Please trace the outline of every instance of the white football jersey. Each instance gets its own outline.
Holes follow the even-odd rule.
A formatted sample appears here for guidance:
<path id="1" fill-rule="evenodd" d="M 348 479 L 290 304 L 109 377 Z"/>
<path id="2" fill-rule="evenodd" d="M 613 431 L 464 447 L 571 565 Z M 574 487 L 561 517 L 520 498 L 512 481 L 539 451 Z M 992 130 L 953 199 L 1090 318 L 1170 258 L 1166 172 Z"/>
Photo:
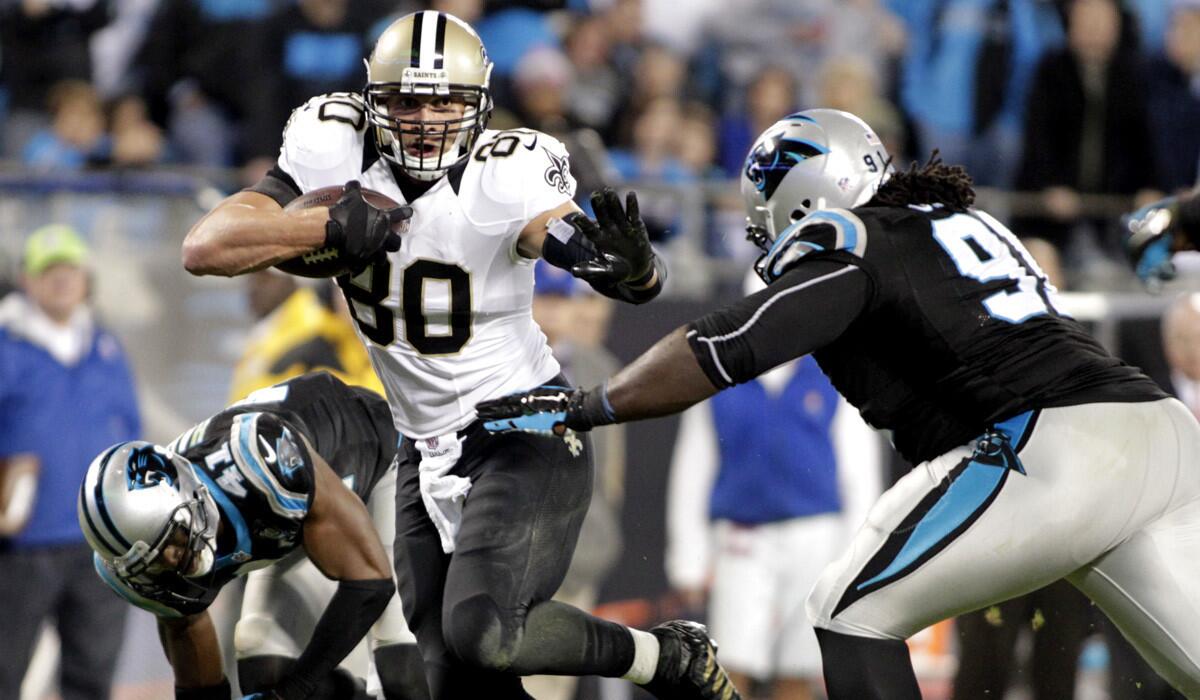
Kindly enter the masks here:
<path id="1" fill-rule="evenodd" d="M 358 95 L 339 93 L 314 98 L 293 113 L 286 127 L 278 164 L 303 192 L 354 180 L 415 209 L 400 249 L 343 284 L 359 334 L 384 385 L 397 429 L 412 439 L 434 437 L 465 427 L 474 419 L 476 402 L 531 388 L 552 379 L 560 370 L 543 333 L 531 317 L 534 261 L 520 256 L 516 250 L 517 236 L 531 219 L 572 199 L 576 188 L 562 142 L 533 130 L 484 131 L 461 173 L 450 173 L 413 201 L 407 202 L 386 159 L 379 156 Z"/>

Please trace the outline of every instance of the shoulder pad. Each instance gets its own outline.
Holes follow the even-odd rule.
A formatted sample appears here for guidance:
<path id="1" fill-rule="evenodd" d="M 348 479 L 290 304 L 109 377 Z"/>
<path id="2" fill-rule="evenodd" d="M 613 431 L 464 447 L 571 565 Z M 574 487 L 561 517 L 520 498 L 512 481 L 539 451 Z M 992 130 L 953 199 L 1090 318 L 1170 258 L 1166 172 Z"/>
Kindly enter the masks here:
<path id="1" fill-rule="evenodd" d="M 354 93 L 333 93 L 312 98 L 294 111 L 285 125 L 278 165 L 294 179 L 301 190 L 305 192 L 331 185 L 340 185 L 361 175 L 364 134 L 367 124 L 365 107 L 360 96 Z"/>
<path id="2" fill-rule="evenodd" d="M 779 277 L 805 256 L 823 252 L 844 251 L 860 258 L 865 255 L 867 244 L 867 229 L 862 220 L 853 212 L 843 209 L 826 209 L 812 212 L 783 231 L 777 238 L 761 263 L 762 274 L 768 283 Z"/>
<path id="3" fill-rule="evenodd" d="M 238 415 L 233 418 L 230 429 L 230 447 L 236 464 L 249 483 L 264 496 L 272 511 L 279 516 L 300 521 L 306 516 L 310 505 L 314 482 L 313 465 L 308 449 L 296 429 L 278 416 L 268 413 L 251 412 Z"/>
<path id="4" fill-rule="evenodd" d="M 557 207 L 573 198 L 576 190 L 576 182 L 570 170 L 569 155 L 563 143 L 544 133 L 527 129 L 516 129 L 505 131 L 486 131 L 472 155 L 461 185 L 461 200 L 468 203 L 468 215 L 475 224 L 492 224 L 518 222 L 523 224 L 544 212 Z"/>

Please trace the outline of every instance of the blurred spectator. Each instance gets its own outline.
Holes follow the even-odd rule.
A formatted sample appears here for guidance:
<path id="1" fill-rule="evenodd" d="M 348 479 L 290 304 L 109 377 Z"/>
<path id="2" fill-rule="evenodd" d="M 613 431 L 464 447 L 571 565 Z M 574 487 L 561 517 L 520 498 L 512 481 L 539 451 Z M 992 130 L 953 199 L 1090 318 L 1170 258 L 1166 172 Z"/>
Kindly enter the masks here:
<path id="1" fill-rule="evenodd" d="M 908 32 L 908 45 L 901 72 L 900 98 L 902 108 L 916 123 L 920 145 L 919 158 L 936 147 L 946 162 L 965 165 L 980 185 L 1009 186 L 1020 153 L 1022 122 L 1030 82 L 1042 53 L 1062 43 L 1061 25 L 1053 4 L 1039 0 L 889 0 L 889 6 L 904 19 Z"/>
<path id="2" fill-rule="evenodd" d="M 276 78 L 273 72 L 264 70 L 262 23 L 283 0 L 162 0 L 134 62 L 140 88 L 154 122 L 165 127 L 174 152 L 185 163 L 213 166 L 230 166 L 246 158 L 245 134 L 239 128 L 255 114 L 273 114 L 276 107 L 264 82 Z"/>
<path id="3" fill-rule="evenodd" d="M 637 118 L 633 127 L 633 150 L 613 149 L 609 154 L 611 163 L 622 179 L 629 181 L 647 181 L 668 185 L 685 185 L 693 183 L 696 177 L 676 158 L 677 130 L 682 122 L 683 114 L 681 106 L 674 98 L 662 97 L 649 104 Z M 679 214 L 678 202 L 674 193 L 639 189 L 639 201 L 642 216 L 647 226 L 651 240 L 657 242 L 665 241 L 678 232 Z"/>
<path id="4" fill-rule="evenodd" d="M 45 122 L 42 113 L 51 87 L 67 79 L 89 81 L 92 77 L 89 37 L 109 20 L 110 0 L 7 0 L 0 3 L 0 88 L 7 89 L 11 112 L 0 130 L 0 156 L 15 156 L 23 151 L 26 141 Z"/>
<path id="5" fill-rule="evenodd" d="M 688 102 L 683 108 L 681 122 L 676 129 L 675 151 L 677 160 L 695 176 L 702 178 L 717 178 L 721 174 L 716 164 L 717 146 L 716 130 L 717 126 L 716 117 L 706 104 L 696 102 Z"/>
<path id="6" fill-rule="evenodd" d="M 349 384 L 369 388 L 382 395 L 384 388 L 374 372 L 364 346 L 357 338 L 342 295 L 336 291 L 331 281 L 315 280 L 310 284 L 300 285 L 297 278 L 269 268 L 247 276 L 247 304 L 257 323 L 252 331 L 234 371 L 229 400 L 237 401 L 254 391 L 309 371 L 325 369 Z"/>
<path id="7" fill-rule="evenodd" d="M 903 119 L 896 109 L 881 93 L 879 80 L 870 63 L 858 56 L 848 55 L 829 58 L 822 67 L 819 76 L 820 106 L 847 111 L 860 117 L 870 125 L 893 157 L 903 153 L 906 137 Z"/>
<path id="8" fill-rule="evenodd" d="M 1079 657 L 1085 639 L 1093 630 L 1090 601 L 1066 580 L 1060 580 L 1038 591 L 956 618 L 955 627 L 959 641 L 959 664 L 954 681 L 953 700 L 976 700 L 980 698 L 1004 698 L 1014 676 L 1019 633 L 1028 628 L 1032 635 L 1032 643 L 1028 656 L 1028 677 L 1032 700 L 1070 700 L 1075 694 Z"/>
<path id="9" fill-rule="evenodd" d="M 116 100 L 111 110 L 110 128 L 112 144 L 111 161 L 114 166 L 123 167 L 134 167 L 145 166 L 163 162 L 167 156 L 167 146 L 161 129 L 149 119 L 144 101 L 140 97 L 129 95 Z"/>
<path id="10" fill-rule="evenodd" d="M 35 489 L 23 496 L 33 502 L 26 527 L 0 542 L 0 597 L 5 603 L 5 614 L 0 617 L 0 697 L 16 699 L 43 622 L 53 618 L 61 641 L 60 687 L 63 700 L 108 700 L 128 606 L 94 575 L 91 549 L 84 540 L 76 518 L 76 499 L 91 458 L 116 442 L 139 438 L 141 430 L 132 377 L 119 341 L 100 326 L 88 302 L 90 273 L 86 266 L 89 250 L 76 232 L 66 226 L 49 226 L 31 233 L 24 246 L 22 287 L 0 303 L 0 457 L 33 456 L 39 466 Z"/>
<path id="11" fill-rule="evenodd" d="M 250 115 L 254 123 L 246 149 L 247 157 L 267 157 L 273 163 L 281 142 L 281 128 L 291 112 L 312 97 L 326 93 L 360 91 L 366 80 L 363 57 L 370 53 L 372 47 L 367 43 L 369 28 L 377 20 L 367 3 L 350 0 L 299 0 L 283 7 L 266 22 L 262 64 L 272 78 L 271 111 Z"/>
<path id="12" fill-rule="evenodd" d="M 881 74 L 887 74 L 889 65 L 904 45 L 904 26 L 876 0 L 730 0 L 710 21 L 704 46 L 698 56 L 698 77 L 710 102 L 723 113 L 744 108 L 737 99 L 765 66 L 780 66 L 800 80 L 800 103 L 812 105 L 817 96 L 816 82 L 808 78 L 832 56 L 854 54 L 866 60 Z"/>
<path id="13" fill-rule="evenodd" d="M 615 137 L 614 116 L 622 98 L 621 83 L 610 61 L 611 43 L 604 18 L 598 15 L 587 15 L 576 18 L 566 39 L 566 51 L 574 72 L 574 78 L 568 88 L 569 111 L 580 123 L 597 131 L 609 142 Z"/>
<path id="14" fill-rule="evenodd" d="M 1148 96 L 1148 109 L 1155 146 L 1155 159 L 1158 170 L 1157 186 L 1169 193 L 1191 187 L 1196 181 L 1198 160 L 1200 156 L 1200 0 L 1174 0 L 1170 25 L 1166 38 L 1165 55 L 1152 60 L 1149 71 Z"/>
<path id="15" fill-rule="evenodd" d="M 592 386 L 603 381 L 621 365 L 600 343 L 607 334 L 611 300 L 585 289 L 567 272 L 538 261 L 535 270 L 534 317 L 546 336 L 566 376 L 577 386 Z M 584 610 L 591 610 L 597 602 L 600 587 L 618 559 L 621 549 L 620 513 L 625 467 L 625 426 L 606 426 L 590 433 L 595 463 L 594 485 L 591 503 L 583 523 L 575 553 L 563 583 L 553 598 Z M 524 679 L 525 691 L 540 700 L 572 700 L 579 678 L 567 676 L 535 676 Z M 597 314 L 597 303 L 605 309 Z"/>
<path id="16" fill-rule="evenodd" d="M 546 132 L 556 136 L 563 134 L 577 125 L 568 111 L 568 92 L 573 79 L 572 66 L 564 54 L 556 48 L 540 47 L 531 50 L 519 61 L 513 76 L 513 84 L 517 117 L 521 126 Z"/>
<path id="17" fill-rule="evenodd" d="M 706 600 L 712 637 L 721 641 L 721 657 L 736 686 L 746 692 L 752 680 L 770 682 L 772 700 L 806 700 L 818 696 L 822 664 L 815 634 L 805 614 L 805 600 L 823 567 L 835 558 L 865 514 L 865 506 L 879 491 L 879 440 L 837 393 L 811 357 L 805 357 L 720 393 L 684 412 L 675 445 L 668 490 L 666 571 L 671 584 L 690 609 L 699 610 Z M 763 287 L 756 277 L 747 286 L 748 293 Z M 798 443 L 780 443 L 780 434 L 792 436 Z"/>
<path id="18" fill-rule="evenodd" d="M 24 149 L 22 162 L 36 170 L 75 169 L 108 161 L 112 144 L 107 132 L 103 107 L 94 89 L 86 81 L 70 80 L 59 82 L 50 89 L 47 100 L 51 119 L 48 127 L 44 127 L 30 138 Z"/>
<path id="19" fill-rule="evenodd" d="M 749 149 L 755 138 L 773 123 L 798 109 L 798 90 L 795 78 L 789 70 L 779 66 L 768 66 L 759 73 L 750 84 L 746 92 L 745 110 L 728 114 L 721 122 L 719 134 L 719 153 L 720 165 L 728 177 L 740 176 Z"/>
<path id="20" fill-rule="evenodd" d="M 655 102 L 665 99 L 675 101 L 681 100 L 685 92 L 687 69 L 685 61 L 665 46 L 650 44 L 643 47 L 633 68 L 633 72 L 627 85 L 628 91 L 618 112 L 615 128 L 615 140 L 609 141 L 611 145 L 623 147 L 636 146 L 636 124 Z"/>
<path id="21" fill-rule="evenodd" d="M 1085 220 L 1079 193 L 1126 194 L 1148 200 L 1157 196 L 1151 189 L 1154 175 L 1153 152 L 1144 89 L 1145 82 L 1137 54 L 1120 43 L 1124 19 L 1115 0 L 1074 0 L 1069 7 L 1067 48 L 1048 53 L 1041 62 L 1030 91 L 1021 168 L 1017 180 L 1018 189 L 1042 192 L 1048 219 L 1025 219 L 1014 224 L 1018 234 L 1043 237 L 1060 248 L 1068 243 L 1072 227 Z M 1104 221 L 1086 220 L 1103 231 Z"/>

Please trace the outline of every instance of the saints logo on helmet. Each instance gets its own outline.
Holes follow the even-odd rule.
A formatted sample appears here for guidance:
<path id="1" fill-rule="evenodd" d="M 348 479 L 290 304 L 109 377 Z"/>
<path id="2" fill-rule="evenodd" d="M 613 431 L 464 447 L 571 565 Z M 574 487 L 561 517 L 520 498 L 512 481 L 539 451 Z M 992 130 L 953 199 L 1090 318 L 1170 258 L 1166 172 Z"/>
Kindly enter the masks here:
<path id="1" fill-rule="evenodd" d="M 492 64 L 478 36 L 470 26 L 452 15 L 435 11 L 422 11 L 402 17 L 391 24 L 380 37 L 367 63 L 368 82 L 365 93 L 368 118 L 375 131 L 381 155 L 400 166 L 407 175 L 417 180 L 433 181 L 469 156 L 490 115 L 492 103 L 489 87 Z"/>
<path id="2" fill-rule="evenodd" d="M 865 204 L 874 194 L 887 176 L 890 159 L 879 138 L 865 122 L 850 113 L 828 109 L 813 109 L 789 115 L 764 131 L 755 142 L 748 155 L 741 179 L 741 188 L 748 215 L 748 238 L 765 251 L 789 227 L 813 211 L 829 208 L 851 208 Z"/>
<path id="3" fill-rule="evenodd" d="M 89 465 L 78 499 L 78 517 L 82 531 L 93 550 L 123 578 L 131 579 L 163 573 L 194 577 L 210 574 L 215 560 L 215 543 L 219 520 L 216 503 L 187 460 L 163 447 L 142 440 L 115 444 L 100 455 Z M 174 567 L 166 567 L 160 557 L 165 548 L 172 544 L 182 547 L 184 554 Z"/>

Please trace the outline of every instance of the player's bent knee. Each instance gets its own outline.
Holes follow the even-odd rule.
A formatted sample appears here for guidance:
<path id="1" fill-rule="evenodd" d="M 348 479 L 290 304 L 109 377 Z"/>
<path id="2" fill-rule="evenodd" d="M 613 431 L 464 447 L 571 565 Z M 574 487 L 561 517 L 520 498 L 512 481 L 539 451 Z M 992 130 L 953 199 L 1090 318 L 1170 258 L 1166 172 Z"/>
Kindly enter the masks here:
<path id="1" fill-rule="evenodd" d="M 524 622 L 516 614 L 503 612 L 490 596 L 482 594 L 465 599 L 444 612 L 443 631 L 447 646 L 462 662 L 491 671 L 506 671 L 514 661 L 520 644 Z"/>

